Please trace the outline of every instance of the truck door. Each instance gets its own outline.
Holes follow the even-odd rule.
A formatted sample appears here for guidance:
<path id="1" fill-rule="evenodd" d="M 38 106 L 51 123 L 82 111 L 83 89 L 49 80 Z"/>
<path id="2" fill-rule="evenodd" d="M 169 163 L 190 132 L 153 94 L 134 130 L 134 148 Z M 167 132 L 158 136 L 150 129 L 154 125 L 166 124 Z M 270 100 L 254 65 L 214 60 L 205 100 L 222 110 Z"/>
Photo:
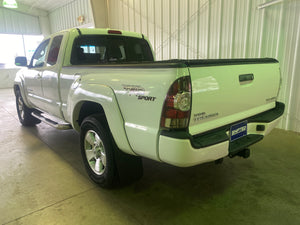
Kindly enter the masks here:
<path id="1" fill-rule="evenodd" d="M 46 65 L 45 61 L 49 44 L 50 39 L 47 39 L 40 44 L 36 50 L 31 60 L 28 71 L 26 72 L 25 79 L 25 86 L 27 89 L 28 96 L 28 100 L 35 106 L 38 108 L 43 109 L 45 105 L 45 100 L 43 97 L 43 92 L 41 84 L 42 76 Z"/>
<path id="2" fill-rule="evenodd" d="M 50 44 L 49 53 L 47 58 L 46 65 L 45 69 L 43 73 L 42 86 L 44 96 L 43 96 L 46 101 L 46 109 L 48 113 L 57 117 L 62 118 L 61 109 L 60 87 L 59 84 L 59 76 L 61 68 L 61 63 L 58 63 L 63 61 L 61 51 L 61 45 L 63 40 L 64 34 L 56 35 L 52 40 Z"/>

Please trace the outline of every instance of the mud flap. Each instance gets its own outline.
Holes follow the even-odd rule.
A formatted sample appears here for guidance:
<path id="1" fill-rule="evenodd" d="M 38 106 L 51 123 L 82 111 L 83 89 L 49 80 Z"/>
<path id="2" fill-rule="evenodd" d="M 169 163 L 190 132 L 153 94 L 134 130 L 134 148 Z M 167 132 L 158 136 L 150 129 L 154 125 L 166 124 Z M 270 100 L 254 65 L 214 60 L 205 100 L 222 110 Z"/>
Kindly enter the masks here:
<path id="1" fill-rule="evenodd" d="M 140 179 L 143 175 L 143 169 L 142 158 L 137 156 L 130 155 L 120 150 L 116 147 L 114 153 L 116 166 L 120 184 L 121 186 L 129 184 L 134 182 Z"/>

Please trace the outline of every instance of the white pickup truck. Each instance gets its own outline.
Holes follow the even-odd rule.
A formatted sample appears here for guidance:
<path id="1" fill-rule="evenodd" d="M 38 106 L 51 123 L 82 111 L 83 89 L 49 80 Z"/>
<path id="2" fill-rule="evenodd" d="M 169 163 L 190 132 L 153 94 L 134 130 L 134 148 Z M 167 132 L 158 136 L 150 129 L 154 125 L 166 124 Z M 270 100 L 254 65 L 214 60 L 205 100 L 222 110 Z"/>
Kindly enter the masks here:
<path id="1" fill-rule="evenodd" d="M 275 127 L 284 112 L 284 103 L 276 102 L 281 80 L 278 60 L 268 58 L 262 59 L 183 60 L 155 61 L 149 42 L 143 34 L 109 29 L 72 29 L 57 33 L 46 39 L 40 44 L 28 65 L 26 57 L 17 57 L 15 63 L 19 66 L 26 66 L 17 73 L 14 86 L 18 116 L 22 125 L 31 126 L 43 121 L 59 129 L 74 129 L 79 132 L 83 160 L 87 171 L 91 179 L 103 187 L 109 188 L 122 181 L 141 178 L 143 170 L 140 156 L 181 167 L 186 167 L 212 161 L 220 162 L 226 156 L 232 157 L 239 155 L 245 158 L 249 156 L 249 146 L 259 141 Z"/>

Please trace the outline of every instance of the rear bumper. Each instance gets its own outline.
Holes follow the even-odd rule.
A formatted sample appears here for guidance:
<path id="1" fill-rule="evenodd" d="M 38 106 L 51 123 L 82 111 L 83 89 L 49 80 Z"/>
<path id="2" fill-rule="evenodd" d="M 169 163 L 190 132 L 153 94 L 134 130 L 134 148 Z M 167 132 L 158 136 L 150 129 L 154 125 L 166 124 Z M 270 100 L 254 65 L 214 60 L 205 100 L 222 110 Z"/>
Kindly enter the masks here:
<path id="1" fill-rule="evenodd" d="M 162 132 L 159 138 L 159 156 L 160 160 L 169 164 L 181 167 L 187 167 L 216 160 L 228 156 L 233 156 L 245 148 L 259 141 L 273 129 L 279 122 L 282 116 L 284 109 L 284 104 L 280 103 L 277 103 L 275 108 L 268 111 L 247 119 L 248 123 L 247 132 L 247 136 L 244 137 L 232 142 L 229 141 L 229 133 L 230 125 L 196 136 L 191 136 L 186 132 Z"/>

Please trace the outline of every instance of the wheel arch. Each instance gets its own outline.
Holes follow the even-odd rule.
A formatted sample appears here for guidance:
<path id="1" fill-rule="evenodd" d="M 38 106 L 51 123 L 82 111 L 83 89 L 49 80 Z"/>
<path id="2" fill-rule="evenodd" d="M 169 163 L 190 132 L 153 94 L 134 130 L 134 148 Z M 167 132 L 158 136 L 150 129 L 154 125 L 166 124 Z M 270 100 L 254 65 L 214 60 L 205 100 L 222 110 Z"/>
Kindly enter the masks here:
<path id="1" fill-rule="evenodd" d="M 20 89 L 20 88 L 18 84 L 14 84 L 14 87 L 13 87 L 15 95 L 16 95 L 16 92 L 21 90 Z"/>
<path id="2" fill-rule="evenodd" d="M 22 97 L 24 102 L 27 107 L 31 108 L 29 102 L 27 100 L 24 88 L 22 84 L 20 83 L 15 83 L 13 87 L 14 93 L 16 97 L 16 92 L 19 91 Z"/>
<path id="3" fill-rule="evenodd" d="M 113 138 L 118 148 L 128 154 L 136 155 L 133 151 L 129 143 L 125 129 L 124 124 L 124 120 L 121 112 L 116 98 L 112 89 L 106 86 L 97 85 L 97 89 L 95 86 L 91 87 L 87 87 L 84 90 L 83 87 L 79 88 L 73 93 L 72 106 L 68 109 L 72 111 L 71 121 L 74 129 L 79 132 L 82 121 L 88 116 L 95 114 L 102 114 L 105 119 L 107 123 Z M 91 95 L 85 95 L 88 93 L 94 93 Z M 106 93 L 104 95 L 96 93 Z M 92 88 L 94 92 L 91 92 Z"/>
<path id="4" fill-rule="evenodd" d="M 73 122 L 73 126 L 75 130 L 79 132 L 80 130 L 81 123 L 83 122 L 84 118 L 94 114 L 103 114 L 103 117 L 107 120 L 105 115 L 104 110 L 101 104 L 92 101 L 86 100 L 85 101 L 81 101 L 76 104 L 73 111 L 73 119 L 72 117 Z"/>

